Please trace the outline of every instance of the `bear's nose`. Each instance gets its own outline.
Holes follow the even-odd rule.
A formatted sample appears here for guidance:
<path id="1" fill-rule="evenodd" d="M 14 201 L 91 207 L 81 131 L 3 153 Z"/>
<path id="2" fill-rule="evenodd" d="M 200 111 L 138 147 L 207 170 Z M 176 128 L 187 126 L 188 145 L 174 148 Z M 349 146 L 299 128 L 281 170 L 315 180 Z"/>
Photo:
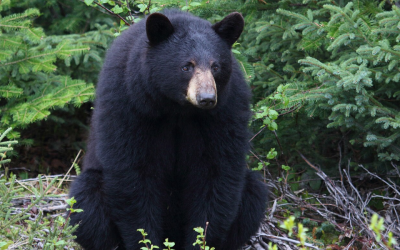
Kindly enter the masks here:
<path id="1" fill-rule="evenodd" d="M 210 109 L 214 107 L 216 103 L 216 95 L 214 94 L 205 93 L 201 93 L 196 96 L 197 102 L 199 107 L 205 109 Z"/>

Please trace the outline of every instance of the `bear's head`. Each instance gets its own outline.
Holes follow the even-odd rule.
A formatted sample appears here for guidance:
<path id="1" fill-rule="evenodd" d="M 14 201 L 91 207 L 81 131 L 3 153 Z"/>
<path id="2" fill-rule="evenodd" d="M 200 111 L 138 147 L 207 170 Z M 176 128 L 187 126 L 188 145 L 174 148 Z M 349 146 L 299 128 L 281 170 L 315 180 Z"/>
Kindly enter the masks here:
<path id="1" fill-rule="evenodd" d="M 206 21 L 186 13 L 179 12 L 171 13 L 166 12 L 165 14 L 155 13 L 148 17 L 146 23 L 146 32 L 149 46 L 146 55 L 153 77 L 152 82 L 156 82 L 158 89 L 168 98 L 182 105 L 191 105 L 201 109 L 211 109 L 215 107 L 221 96 L 229 88 L 228 84 L 232 70 L 232 58 L 231 47 L 238 38 L 243 30 L 244 22 L 242 15 L 236 12 L 230 14 L 221 21 L 213 25 Z"/>

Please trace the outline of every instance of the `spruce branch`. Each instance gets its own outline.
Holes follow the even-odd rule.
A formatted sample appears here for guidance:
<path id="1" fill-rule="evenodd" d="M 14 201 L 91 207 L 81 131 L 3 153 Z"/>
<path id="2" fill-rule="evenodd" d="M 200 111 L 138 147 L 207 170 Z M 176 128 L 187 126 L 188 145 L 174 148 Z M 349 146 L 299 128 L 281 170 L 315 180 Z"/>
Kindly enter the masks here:
<path id="1" fill-rule="evenodd" d="M 118 14 L 115 13 L 111 10 L 106 7 L 102 4 L 96 1 L 93 1 L 94 5 L 95 4 L 104 10 L 108 13 L 113 16 L 115 16 L 119 18 L 121 20 L 128 26 L 130 26 L 129 22 L 126 21 L 123 17 Z M 84 0 L 80 0 L 80 1 L 84 3 Z"/>

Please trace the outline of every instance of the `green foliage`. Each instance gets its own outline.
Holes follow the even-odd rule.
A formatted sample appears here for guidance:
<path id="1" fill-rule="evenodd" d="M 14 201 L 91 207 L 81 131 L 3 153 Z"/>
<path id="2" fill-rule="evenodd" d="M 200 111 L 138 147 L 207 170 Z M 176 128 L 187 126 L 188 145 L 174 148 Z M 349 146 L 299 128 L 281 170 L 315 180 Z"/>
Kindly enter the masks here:
<path id="1" fill-rule="evenodd" d="M 199 245 L 200 249 L 203 250 L 215 250 L 215 248 L 206 246 L 205 235 L 204 229 L 201 227 L 195 227 L 197 228 L 192 229 L 198 233 L 197 238 L 195 243 L 194 241 L 193 246 L 198 245 Z M 144 229 L 137 229 L 137 231 L 141 233 L 143 238 L 143 239 L 138 242 L 145 245 L 145 246 L 140 248 L 140 249 L 145 250 L 149 250 L 158 249 L 159 247 L 152 244 L 151 245 L 151 240 L 146 238 L 147 234 L 148 235 Z M 162 250 L 175 250 L 171 248 L 175 246 L 175 242 L 169 242 L 166 238 L 163 244 L 168 248 Z"/>
<path id="2" fill-rule="evenodd" d="M 75 163 L 73 163 L 74 169 L 77 175 L 80 175 L 81 171 L 81 169 L 79 165 Z"/>
<path id="3" fill-rule="evenodd" d="M 199 245 L 200 249 L 203 250 L 215 250 L 215 248 L 213 247 L 206 246 L 206 244 L 205 240 L 206 234 L 205 230 L 201 227 L 194 228 L 194 230 L 198 233 L 197 238 L 195 243 L 194 241 L 193 246 L 198 245 Z M 136 230 L 142 234 L 143 239 L 138 242 L 145 245 L 145 246 L 140 248 L 143 250 L 150 250 L 157 249 L 160 247 L 153 245 L 152 246 L 151 240 L 146 238 L 147 234 L 144 229 L 138 229 Z M 175 246 L 175 242 L 169 242 L 168 237 L 164 242 L 163 244 L 168 248 L 162 250 L 175 250 L 171 248 Z"/>
<path id="4" fill-rule="evenodd" d="M 383 241 L 382 240 L 382 234 L 385 229 L 384 223 L 384 219 L 379 217 L 377 214 L 373 214 L 371 218 L 371 222 L 369 226 L 369 228 L 375 232 L 376 241 L 379 242 Z M 394 239 L 393 234 L 394 233 L 390 232 L 388 234 L 388 241 L 386 242 L 382 242 L 390 249 L 394 249 L 393 246 L 396 245 L 397 245 L 397 241 Z"/>
<path id="5" fill-rule="evenodd" d="M 253 108 L 255 112 L 254 129 L 269 123 L 258 118 L 268 110 L 276 110 L 280 117 L 275 121 L 279 126 L 277 133 L 288 163 L 294 167 L 304 166 L 304 162 L 297 157 L 297 151 L 304 153 L 323 166 L 329 168 L 336 166 L 341 156 L 343 164 L 347 164 L 348 160 L 384 170 L 388 162 L 400 160 L 400 92 L 399 84 L 400 76 L 398 63 L 400 55 L 398 45 L 400 38 L 397 26 L 400 21 L 400 11 L 395 5 L 391 6 L 383 1 L 360 0 L 350 1 L 282 1 L 270 1 L 262 7 L 246 8 L 244 13 L 248 31 L 242 35 L 241 43 L 245 50 L 241 55 L 246 55 L 255 68 L 255 77 L 251 82 L 253 89 L 255 104 Z M 265 131 L 256 137 L 253 141 L 257 154 L 264 155 L 270 150 L 263 145 L 279 146 L 275 134 Z M 333 157 L 338 159 L 332 162 Z"/>
<path id="6" fill-rule="evenodd" d="M 196 240 L 193 244 L 193 246 L 197 245 L 199 246 L 201 250 L 215 250 L 215 248 L 214 247 L 210 247 L 206 245 L 206 232 L 208 224 L 208 221 L 206 225 L 206 230 L 205 230 L 201 227 L 194 228 L 194 232 L 195 230 L 198 234 Z"/>
<path id="7" fill-rule="evenodd" d="M 289 237 L 291 237 L 293 233 L 293 229 L 295 226 L 295 218 L 294 216 L 290 216 L 289 218 L 285 220 L 281 226 L 281 228 L 288 230 L 289 234 Z"/>
<path id="8" fill-rule="evenodd" d="M 302 223 L 298 223 L 297 228 L 297 234 L 296 236 L 300 242 L 299 246 L 301 246 L 302 247 L 299 249 L 305 250 L 306 249 L 305 246 L 307 236 L 306 233 L 308 230 L 308 229 L 304 227 Z M 290 216 L 289 218 L 285 220 L 281 226 L 281 228 L 285 229 L 289 231 L 289 237 L 291 237 L 293 233 L 295 226 L 295 218 L 294 216 Z"/>
<path id="9" fill-rule="evenodd" d="M 255 115 L 255 119 L 262 119 L 262 123 L 263 123 L 261 127 L 262 128 L 265 126 L 267 126 L 269 130 L 273 131 L 278 129 L 277 123 L 275 121 L 278 117 L 279 113 L 274 110 L 266 106 L 261 106 L 261 108 L 256 111 L 254 117 Z"/>
<path id="10" fill-rule="evenodd" d="M 379 243 L 381 240 L 381 232 L 385 229 L 384 224 L 384 220 L 385 219 L 381 218 L 380 219 L 377 214 L 373 214 L 372 218 L 371 219 L 370 229 L 372 229 L 376 234 L 376 239 Z M 377 219 L 379 218 L 379 220 Z"/>
<path id="11" fill-rule="evenodd" d="M 89 82 L 97 79 L 97 75 L 100 68 L 104 50 L 111 40 L 112 32 L 101 30 L 106 27 L 98 23 L 94 24 L 93 31 L 89 31 L 82 34 L 67 34 L 77 28 L 82 19 L 76 18 L 74 22 L 66 23 L 66 19 L 59 18 L 54 20 L 54 16 L 48 16 L 48 13 L 41 13 L 39 7 L 48 12 L 50 7 L 54 14 L 54 8 L 57 3 L 56 1 L 47 1 L 46 6 L 40 1 L 4 1 L 0 3 L 1 8 L 0 25 L 0 41 L 2 45 L 0 49 L 0 99 L 1 122 L 0 131 L 4 131 L 7 125 L 18 129 L 24 128 L 31 123 L 49 118 L 53 110 L 70 106 L 78 107 L 82 104 L 93 99 L 94 95 L 94 86 Z M 15 131 L 8 134 L 8 138 L 19 138 L 19 132 Z M 49 26 L 49 23 L 55 23 L 59 25 Z M 40 24 L 44 19 L 46 24 Z M 93 75 L 88 77 L 88 73 Z M 94 66 L 97 70 L 93 71 Z"/>
<path id="12" fill-rule="evenodd" d="M 33 209 L 37 209 L 45 198 L 50 198 L 55 196 L 50 194 L 50 189 L 54 188 L 57 178 L 55 178 L 49 183 L 43 183 L 39 175 L 38 188 L 29 189 L 33 194 L 30 199 L 30 202 L 28 206 L 19 211 L 13 207 L 13 200 L 22 197 L 27 186 L 19 186 L 15 175 L 12 175 L 8 178 L 5 174 L 0 176 L 0 249 L 26 249 L 25 244 L 30 249 L 34 246 L 40 244 L 42 249 L 50 250 L 51 249 L 64 249 L 65 246 L 77 245 L 71 241 L 75 238 L 71 234 L 76 230 L 77 226 L 69 226 L 69 215 L 66 220 L 60 215 L 52 219 L 44 216 L 43 211 L 39 211 L 35 217 L 32 214 Z M 8 146 L 7 148 L 2 148 L 2 162 L 4 163 L 5 153 L 13 149 Z M 2 145 L 11 145 L 17 143 L 16 141 L 5 141 L 0 143 Z M 0 137 L 0 141 L 5 138 L 6 134 L 10 132 L 12 128 L 8 128 Z M 80 212 L 72 209 L 74 199 L 70 199 L 71 203 L 71 212 Z"/>
<path id="13" fill-rule="evenodd" d="M 252 168 L 252 170 L 256 170 L 259 171 L 263 169 L 263 168 L 268 166 L 271 164 L 267 161 L 262 161 L 258 162 L 258 167 Z M 277 155 L 277 151 L 275 151 L 275 148 L 271 148 L 267 155 L 267 159 L 270 160 L 271 160 L 275 159 Z"/>
<path id="14" fill-rule="evenodd" d="M 13 150 L 14 149 L 10 146 L 17 144 L 19 142 L 17 141 L 2 141 L 7 134 L 11 132 L 12 128 L 11 127 L 4 131 L 0 137 L 0 158 L 1 156 L 0 163 L 0 168 L 1 168 L 3 164 L 8 163 L 12 160 L 8 159 L 6 159 L 7 157 L 6 153 Z"/>
<path id="15" fill-rule="evenodd" d="M 175 243 L 173 242 L 169 242 L 168 239 L 168 237 L 163 244 L 168 248 L 166 249 L 162 249 L 165 250 L 175 250 L 171 248 L 174 247 L 175 245 Z"/>
<path id="16" fill-rule="evenodd" d="M 271 250 L 278 250 L 278 246 L 274 244 L 271 243 L 273 242 L 269 242 L 268 249 Z"/>
<path id="17" fill-rule="evenodd" d="M 143 238 L 143 239 L 138 242 L 141 243 L 145 245 L 144 247 L 141 247 L 141 250 L 150 250 L 157 249 L 160 247 L 151 244 L 151 240 L 150 239 L 146 239 L 147 234 L 148 235 L 144 230 L 145 229 L 137 229 L 137 231 L 141 233 Z"/>
<path id="18" fill-rule="evenodd" d="M 13 249 L 28 249 L 24 245 L 32 247 L 39 244 L 43 246 L 43 249 L 63 249 L 67 246 L 77 246 L 71 241 L 75 238 L 71 234 L 76 230 L 77 225 L 73 226 L 69 225 L 69 218 L 65 219 L 60 215 L 52 219 L 44 216 L 43 211 L 39 211 L 37 215 L 32 217 L 31 213 L 32 209 L 36 208 L 43 199 L 50 197 L 55 197 L 49 193 L 49 189 L 53 188 L 57 179 L 55 177 L 48 185 L 46 189 L 43 184 L 39 175 L 39 189 L 30 189 L 34 194 L 29 205 L 20 211 L 16 211 L 11 200 L 22 196 L 24 189 L 18 186 L 15 175 L 11 175 L 11 177 L 7 179 L 4 178 L 0 179 L 0 243 L 5 247 L 13 247 Z M 25 244 L 16 244 L 22 240 L 26 241 Z"/>
<path id="19" fill-rule="evenodd" d="M 172 0 L 146 1 L 143 0 L 139 1 L 123 1 L 117 2 L 110 0 L 85 0 L 86 6 L 90 6 L 101 11 L 105 11 L 112 14 L 120 19 L 120 26 L 114 34 L 116 37 L 124 30 L 128 28 L 127 26 L 132 25 L 141 19 L 144 15 L 153 13 L 161 10 L 165 8 L 178 8 L 184 11 L 189 11 L 204 18 L 207 18 L 214 22 L 222 20 L 225 14 L 227 8 L 242 7 L 242 3 L 238 1 L 233 3 L 229 1 L 218 1 L 218 3 L 214 1 Z M 239 48 L 240 44 L 236 42 L 233 46 L 232 50 L 241 67 L 247 80 L 250 80 L 254 78 L 254 68 L 247 60 L 246 56 L 242 55 Z M 222 16 L 217 14 L 223 14 Z"/>
<path id="20" fill-rule="evenodd" d="M 69 206 L 70 207 L 65 210 L 70 211 L 70 213 L 79 213 L 84 211 L 81 209 L 74 209 L 73 206 L 76 202 L 76 199 L 75 201 L 74 197 L 71 198 L 66 200 L 66 202 Z"/>

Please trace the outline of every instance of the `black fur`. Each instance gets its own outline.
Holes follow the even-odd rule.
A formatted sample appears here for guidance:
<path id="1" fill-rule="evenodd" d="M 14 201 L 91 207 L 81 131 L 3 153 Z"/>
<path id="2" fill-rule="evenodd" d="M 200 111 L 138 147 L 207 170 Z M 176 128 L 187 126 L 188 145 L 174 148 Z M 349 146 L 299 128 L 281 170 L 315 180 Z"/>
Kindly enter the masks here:
<path id="1" fill-rule="evenodd" d="M 140 21 L 117 38 L 109 50 L 98 82 L 87 155 L 84 160 L 84 171 L 73 184 L 70 193 L 77 201 L 76 208 L 82 208 L 85 212 L 71 214 L 72 224 L 80 223 L 76 240 L 87 250 L 108 250 L 119 245 L 118 249 L 138 250 L 142 246 L 137 243 L 142 237 L 136 230 L 143 227 L 152 243 L 162 248 L 165 237 L 176 243 L 175 250 L 200 249 L 193 246 L 197 233 L 192 230 L 196 227 L 205 227 L 208 220 L 207 244 L 219 250 L 234 250 L 244 244 L 256 231 L 263 216 L 267 197 L 266 187 L 259 179 L 258 175 L 246 169 L 245 156 L 249 146 L 248 122 L 250 117 L 249 103 L 250 93 L 239 67 L 230 50 L 233 39 L 226 31 L 233 28 L 231 20 L 244 21 L 236 16 L 230 17 L 228 24 L 224 23 L 213 26 L 222 30 L 223 36 L 213 29 L 210 23 L 187 13 L 176 11 L 164 11 L 164 15 L 168 18 L 173 26 L 173 34 L 157 36 L 153 33 L 154 41 L 150 43 L 146 34 L 146 21 Z M 188 102 L 184 96 L 192 73 L 180 69 L 192 60 L 199 67 L 209 67 L 210 61 L 218 64 L 219 70 L 213 74 L 217 87 L 218 102 L 215 108 L 208 110 L 199 109 Z M 165 25 L 166 19 L 158 17 Z M 238 36 L 238 32 L 233 32 L 232 36 Z M 244 25 L 238 22 L 238 29 Z"/>

